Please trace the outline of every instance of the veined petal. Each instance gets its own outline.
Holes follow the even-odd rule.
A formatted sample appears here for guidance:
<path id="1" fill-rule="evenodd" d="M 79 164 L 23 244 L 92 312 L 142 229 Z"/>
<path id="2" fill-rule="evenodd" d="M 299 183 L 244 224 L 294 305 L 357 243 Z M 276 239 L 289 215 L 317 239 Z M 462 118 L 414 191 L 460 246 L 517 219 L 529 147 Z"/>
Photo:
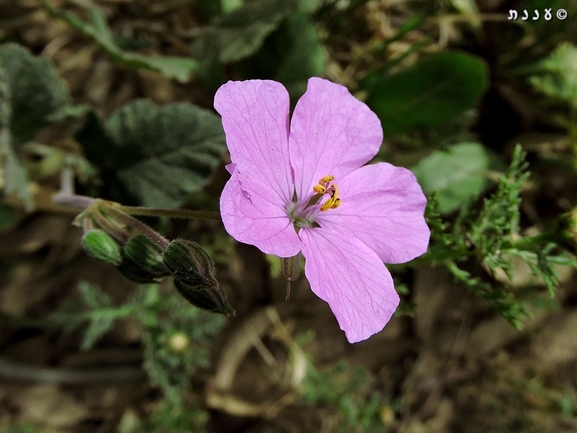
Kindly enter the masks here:
<path id="1" fill-rule="evenodd" d="M 305 273 L 314 293 L 328 303 L 340 326 L 350 343 L 361 341 L 382 330 L 388 322 L 399 303 L 399 297 L 394 288 L 392 277 L 382 262 L 370 248 L 357 239 L 348 237 L 334 231 L 317 228 L 315 229 L 302 229 L 299 234 L 304 243 L 303 252 L 306 260 Z"/>
<path id="2" fill-rule="evenodd" d="M 345 236 L 354 237 L 360 240 L 377 253 L 378 257 L 385 263 L 404 263 L 425 253 L 428 247 L 430 232 L 424 218 L 424 212 L 426 205 L 426 198 L 414 175 L 410 170 L 385 163 L 376 163 L 355 170 L 339 182 L 340 207 L 318 214 L 317 221 L 321 227 L 337 230 Z"/>
<path id="3" fill-rule="evenodd" d="M 362 166 L 374 157 L 378 151 L 383 139 L 382 127 L 379 119 L 365 104 L 353 97 L 345 87 L 320 78 L 311 78 L 308 82 L 307 90 L 297 103 L 291 121 L 289 143 L 291 164 L 293 168 L 297 195 L 300 199 L 311 192 L 311 188 L 323 177 L 329 175 L 335 176 L 337 184 L 341 177 Z"/>
<path id="4" fill-rule="evenodd" d="M 289 160 L 288 139 L 289 97 L 283 85 L 274 81 L 262 80 L 251 80 L 247 81 L 230 81 L 219 88 L 215 96 L 214 106 L 221 116 L 231 160 L 245 173 L 250 173 L 252 177 L 269 186 L 269 194 L 278 197 L 279 204 L 287 205 L 292 199 L 294 190 L 291 169 Z"/>
<path id="5" fill-rule="evenodd" d="M 284 208 L 278 205 L 277 201 L 270 191 L 271 187 L 260 182 L 247 174 L 240 172 L 237 164 L 231 177 L 225 186 L 220 199 L 220 207 L 221 215 L 225 228 L 230 235 L 240 242 L 254 245 L 266 254 L 272 254 L 282 257 L 290 257 L 296 255 L 301 249 L 302 244 Z"/>

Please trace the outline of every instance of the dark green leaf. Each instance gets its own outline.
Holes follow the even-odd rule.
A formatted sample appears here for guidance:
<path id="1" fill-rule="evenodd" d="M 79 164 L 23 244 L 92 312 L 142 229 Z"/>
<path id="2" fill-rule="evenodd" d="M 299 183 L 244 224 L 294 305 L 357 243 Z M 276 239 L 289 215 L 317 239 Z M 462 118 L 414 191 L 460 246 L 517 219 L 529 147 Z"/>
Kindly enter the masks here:
<path id="1" fill-rule="evenodd" d="M 90 14 L 91 18 L 90 22 L 85 22 L 74 15 L 68 12 L 54 8 L 48 1 L 44 0 L 42 3 L 51 15 L 55 17 L 63 20 L 73 27 L 80 31 L 102 47 L 113 59 L 122 64 L 129 67 L 147 69 L 160 73 L 165 76 L 176 79 L 181 82 L 185 82 L 189 80 L 192 74 L 197 67 L 197 62 L 190 58 L 165 56 L 150 57 L 137 53 L 130 52 L 122 50 L 117 44 L 112 33 L 107 25 L 106 18 L 102 11 L 96 6 L 90 7 Z"/>
<path id="2" fill-rule="evenodd" d="M 16 156 L 12 147 L 12 135 L 10 131 L 10 127 L 12 123 L 11 90 L 8 72 L 4 68 L 0 60 L 0 155 L 3 168 L 4 191 L 9 194 L 14 193 L 22 199 L 25 207 L 29 211 L 33 209 L 34 205 L 31 193 L 28 187 L 28 176 Z M 0 50 L 0 55 L 5 51 Z"/>
<path id="3" fill-rule="evenodd" d="M 11 207 L 0 203 L 0 232 L 4 231 L 13 225 L 16 220 L 16 214 L 15 210 Z"/>
<path id="4" fill-rule="evenodd" d="M 490 164 L 490 158 L 483 146 L 477 143 L 461 143 L 453 147 L 448 151 L 436 151 L 422 160 L 412 169 L 426 194 L 438 191 L 438 212 L 447 213 L 456 209 L 466 200 L 477 196 L 488 186 L 488 181 L 485 176 Z"/>
<path id="5" fill-rule="evenodd" d="M 259 0 L 246 2 L 244 6 L 230 13 L 217 17 L 212 26 L 205 31 L 197 40 L 195 44 L 195 52 L 198 60 L 205 62 L 205 58 L 211 51 L 218 54 L 218 61 L 222 63 L 234 62 L 252 55 L 262 46 L 266 37 L 278 27 L 282 19 L 295 9 L 295 0 Z"/>
<path id="6" fill-rule="evenodd" d="M 7 44 L 0 48 L 0 68 L 5 69 L 10 94 L 8 99 L 11 110 L 10 130 L 12 135 L 12 142 L 14 146 L 29 140 L 41 128 L 47 125 L 58 122 L 66 118 L 81 115 L 85 111 L 85 107 L 71 107 L 67 85 L 57 77 L 56 70 L 48 60 L 34 57 L 31 53 L 22 47 L 15 44 Z"/>
<path id="7" fill-rule="evenodd" d="M 478 58 L 467 54 L 454 52 L 439 54 L 397 74 L 385 78 L 369 90 L 367 104 L 375 111 L 382 121 L 384 132 L 390 135 L 435 127 L 473 106 L 486 89 L 487 74 L 485 63 Z"/>
<path id="8" fill-rule="evenodd" d="M 306 15 L 299 13 L 290 16 L 283 22 L 275 38 L 278 51 L 282 56 L 278 63 L 278 68 L 275 75 L 275 79 L 283 83 L 287 88 L 293 100 L 299 97 L 305 92 L 307 80 L 311 77 L 322 75 L 325 65 L 325 51 L 319 39 L 314 22 Z"/>
<path id="9" fill-rule="evenodd" d="M 90 116 L 88 124 L 76 137 L 84 147 L 87 158 L 101 170 L 102 176 L 119 189 L 111 192 L 113 198 L 120 198 L 125 201 L 153 207 L 176 207 L 182 204 L 189 194 L 202 188 L 208 181 L 220 155 L 226 150 L 225 141 L 220 119 L 212 113 L 187 103 L 175 104 L 159 107 L 147 100 L 138 100 L 128 104 L 113 114 L 104 128 L 95 116 Z"/>

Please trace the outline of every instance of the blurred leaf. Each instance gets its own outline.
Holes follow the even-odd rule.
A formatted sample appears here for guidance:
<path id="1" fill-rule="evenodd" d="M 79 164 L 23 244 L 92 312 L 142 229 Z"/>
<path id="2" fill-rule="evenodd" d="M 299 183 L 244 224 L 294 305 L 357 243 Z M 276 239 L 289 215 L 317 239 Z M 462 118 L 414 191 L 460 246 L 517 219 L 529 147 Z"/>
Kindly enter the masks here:
<path id="1" fill-rule="evenodd" d="M 467 15 L 479 15 L 479 10 L 474 0 L 451 0 L 450 2 L 453 6 L 456 9 L 460 12 Z"/>
<path id="2" fill-rule="evenodd" d="M 242 7 L 244 3 L 244 0 L 198 0 L 197 3 L 200 10 L 202 14 L 205 18 L 210 19 L 221 14 L 230 13 Z"/>
<path id="3" fill-rule="evenodd" d="M 9 94 L 5 101 L 9 104 L 11 111 L 10 129 L 12 136 L 12 144 L 16 146 L 32 138 L 39 129 L 47 125 L 58 122 L 68 117 L 75 117 L 84 113 L 86 107 L 78 106 L 74 107 L 70 105 L 70 100 L 66 84 L 58 78 L 55 67 L 46 59 L 34 57 L 27 49 L 15 44 L 6 44 L 0 48 L 0 69 L 5 69 Z"/>
<path id="4" fill-rule="evenodd" d="M 295 0 L 259 0 L 246 2 L 243 7 L 235 10 L 230 13 L 219 16 L 214 20 L 213 25 L 206 30 L 195 42 L 195 48 L 196 58 L 201 62 L 206 62 L 210 51 L 214 54 L 218 53 L 217 58 L 220 63 L 227 63 L 234 62 L 252 55 L 262 46 L 266 37 L 278 27 L 282 19 L 295 9 Z"/>
<path id="5" fill-rule="evenodd" d="M 282 57 L 274 78 L 284 84 L 293 98 L 300 96 L 305 91 L 308 78 L 321 75 L 325 66 L 325 50 L 319 39 L 314 22 L 307 15 L 298 13 L 292 15 L 284 21 L 276 39 L 277 45 Z"/>
<path id="6" fill-rule="evenodd" d="M 397 74 L 386 77 L 369 90 L 367 104 L 375 111 L 382 121 L 385 134 L 396 134 L 435 127 L 473 106 L 486 89 L 487 81 L 485 63 L 478 58 L 467 54 L 454 52 L 439 54 Z"/>
<path id="7" fill-rule="evenodd" d="M 124 51 L 117 44 L 114 37 L 107 24 L 105 14 L 96 6 L 90 7 L 90 22 L 85 22 L 69 12 L 54 8 L 47 0 L 43 0 L 42 3 L 46 9 L 51 15 L 64 21 L 84 34 L 89 37 L 108 53 L 113 59 L 122 64 L 129 67 L 146 69 L 154 71 L 168 77 L 173 78 L 181 82 L 185 82 L 189 80 L 192 74 L 197 67 L 197 62 L 190 58 L 165 56 L 151 57 L 136 53 Z"/>
<path id="8" fill-rule="evenodd" d="M 78 133 L 77 138 L 84 148 L 87 158 L 101 170 L 102 176 L 117 188 L 112 194 L 116 198 L 128 195 L 129 200 L 145 206 L 160 207 L 176 207 L 182 204 L 189 194 L 202 188 L 208 181 L 221 153 L 225 151 L 225 141 L 220 119 L 210 112 L 186 103 L 175 104 L 159 107 L 147 100 L 137 100 L 126 105 L 112 115 L 104 127 L 93 114 L 84 129 Z"/>
<path id="9" fill-rule="evenodd" d="M 436 151 L 422 160 L 412 169 L 423 189 L 428 194 L 438 190 L 438 211 L 442 213 L 448 213 L 458 208 L 466 200 L 477 196 L 489 185 L 485 174 L 489 167 L 490 159 L 484 148 L 480 143 L 459 143 L 447 151 Z"/>
<path id="10" fill-rule="evenodd" d="M 241 0 L 220 0 L 221 9 L 223 13 L 229 13 L 242 7 L 245 1 Z M 214 0 L 210 0 L 208 1 L 213 1 L 214 3 Z"/>
<path id="11" fill-rule="evenodd" d="M 296 0 L 297 6 L 297 10 L 304 13 L 311 14 L 315 12 L 319 9 L 323 2 L 323 0 Z"/>
<path id="12" fill-rule="evenodd" d="M 278 30 L 269 36 L 261 49 L 256 55 L 242 63 L 242 71 L 245 76 L 277 80 L 283 83 L 288 90 L 292 100 L 297 100 L 306 90 L 307 81 L 309 77 L 322 75 L 325 65 L 325 50 L 319 39 L 315 24 L 309 16 L 301 13 L 294 13 L 283 21 Z"/>
<path id="13" fill-rule="evenodd" d="M 0 233 L 6 229 L 11 226 L 16 219 L 16 214 L 13 208 L 4 204 L 0 204 Z"/>
<path id="14" fill-rule="evenodd" d="M 25 208 L 29 211 L 33 209 L 34 205 L 33 200 L 28 185 L 28 178 L 25 171 L 16 156 L 12 147 L 12 138 L 10 128 L 12 122 L 11 91 L 8 72 L 4 68 L 0 60 L 0 154 L 2 165 L 4 189 L 7 194 L 14 193 L 23 200 Z M 0 55 L 6 51 L 1 50 Z"/>
<path id="15" fill-rule="evenodd" d="M 543 72 L 541 76 L 533 76 L 530 81 L 534 88 L 548 96 L 554 98 L 564 101 L 577 109 L 577 47 L 569 43 L 562 43 L 557 48 L 549 57 L 540 62 L 540 66 Z"/>

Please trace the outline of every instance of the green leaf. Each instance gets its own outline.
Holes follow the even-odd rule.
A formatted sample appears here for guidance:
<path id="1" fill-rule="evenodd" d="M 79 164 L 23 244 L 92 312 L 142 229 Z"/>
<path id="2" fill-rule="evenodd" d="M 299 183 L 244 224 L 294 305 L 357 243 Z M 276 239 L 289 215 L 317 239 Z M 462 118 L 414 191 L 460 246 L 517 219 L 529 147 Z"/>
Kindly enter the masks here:
<path id="1" fill-rule="evenodd" d="M 367 103 L 382 121 L 385 134 L 391 135 L 436 127 L 473 106 L 486 89 L 487 83 L 487 67 L 481 59 L 464 53 L 451 52 L 439 54 L 404 71 L 384 78 L 369 91 Z"/>
<path id="2" fill-rule="evenodd" d="M 91 6 L 90 11 L 90 21 L 86 22 L 66 11 L 55 9 L 47 0 L 43 0 L 42 3 L 45 8 L 51 15 L 64 21 L 90 38 L 102 48 L 116 61 L 128 67 L 146 69 L 154 71 L 168 77 L 173 78 L 181 82 L 185 82 L 189 80 L 192 74 L 198 66 L 197 62 L 190 58 L 166 56 L 150 57 L 137 53 L 130 52 L 122 50 L 117 44 L 114 37 L 107 24 L 105 14 L 96 6 Z"/>
<path id="3" fill-rule="evenodd" d="M 10 128 L 12 122 L 11 91 L 8 72 L 3 68 L 2 62 L 0 62 L 0 156 L 3 167 L 4 189 L 7 194 L 15 194 L 22 199 L 26 210 L 31 211 L 34 207 L 32 196 L 28 187 L 28 178 L 26 173 L 16 156 L 12 147 L 12 138 Z M 3 51 L 0 51 L 1 55 Z"/>
<path id="4" fill-rule="evenodd" d="M 465 200 L 476 197 L 488 186 L 488 179 L 484 176 L 490 165 L 490 158 L 482 145 L 478 143 L 461 143 L 453 147 L 448 151 L 436 151 L 422 160 L 412 169 L 424 191 L 428 194 L 434 191 L 438 191 L 438 212 L 443 213 L 448 213 L 458 208 Z"/>
<path id="5" fill-rule="evenodd" d="M 321 6 L 323 2 L 323 0 L 296 0 L 297 8 L 298 11 L 304 13 L 311 14 L 317 11 Z"/>
<path id="6" fill-rule="evenodd" d="M 189 194 L 199 190 L 208 182 L 213 170 L 226 147 L 220 119 L 209 111 L 184 103 L 168 105 L 159 107 L 147 100 L 137 100 L 126 105 L 112 115 L 104 127 L 95 116 L 91 115 L 85 128 L 77 134 L 77 138 L 84 148 L 87 158 L 101 170 L 102 176 L 118 189 L 111 192 L 112 198 L 152 207 L 177 207 L 183 203 Z"/>
<path id="7" fill-rule="evenodd" d="M 284 21 L 279 31 L 275 41 L 279 52 L 282 56 L 278 64 L 278 68 L 274 78 L 284 84 L 293 98 L 300 97 L 305 90 L 308 78 L 321 75 L 325 66 L 325 50 L 319 39 L 315 25 L 311 18 L 304 14 L 293 14 Z"/>
<path id="8" fill-rule="evenodd" d="M 561 100 L 571 105 L 574 109 L 577 108 L 577 74 L 575 74 L 577 62 L 577 47 L 569 43 L 565 42 L 560 44 L 552 54 L 539 63 L 542 70 L 542 74 L 531 77 L 530 81 L 534 88 L 548 96 Z"/>
<path id="9" fill-rule="evenodd" d="M 5 102 L 9 104 L 11 111 L 10 129 L 12 137 L 12 144 L 15 146 L 31 139 L 40 128 L 60 121 L 70 117 L 75 117 L 84 113 L 85 107 L 80 106 L 76 107 L 71 107 L 68 90 L 66 84 L 58 78 L 55 67 L 46 59 L 34 57 L 27 49 L 15 44 L 6 44 L 0 48 L 0 69 L 4 69 L 9 91 L 9 95 Z"/>
<path id="10" fill-rule="evenodd" d="M 211 53 L 218 53 L 217 59 L 221 63 L 231 63 L 247 57 L 256 52 L 262 45 L 266 37 L 275 30 L 286 16 L 295 9 L 294 0 L 255 0 L 245 3 L 242 7 L 230 13 L 217 17 L 213 23 L 197 40 L 195 44 L 195 51 L 197 59 L 204 63 Z"/>
<path id="11" fill-rule="evenodd" d="M 322 75 L 325 65 L 325 50 L 319 39 L 315 24 L 308 15 L 301 13 L 294 13 L 282 22 L 279 28 L 268 37 L 263 46 L 256 55 L 241 63 L 239 67 L 243 76 L 277 80 L 284 84 L 291 96 L 291 100 L 295 101 L 306 91 L 307 81 L 309 77 Z"/>
<path id="12" fill-rule="evenodd" d="M 14 209 L 8 205 L 0 204 L 0 232 L 4 231 L 13 225 L 16 219 L 16 213 Z"/>

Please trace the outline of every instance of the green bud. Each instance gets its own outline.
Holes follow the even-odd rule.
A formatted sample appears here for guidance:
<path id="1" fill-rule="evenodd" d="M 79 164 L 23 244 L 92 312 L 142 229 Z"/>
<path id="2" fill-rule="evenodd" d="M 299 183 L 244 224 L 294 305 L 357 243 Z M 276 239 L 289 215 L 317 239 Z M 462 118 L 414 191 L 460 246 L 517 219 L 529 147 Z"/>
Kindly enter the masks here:
<path id="1" fill-rule="evenodd" d="M 213 286 L 189 285 L 188 282 L 175 278 L 174 281 L 174 286 L 182 296 L 192 304 L 199 308 L 213 312 L 225 314 L 230 317 L 235 314 L 235 312 L 227 301 L 225 292 L 217 285 Z"/>
<path id="2" fill-rule="evenodd" d="M 228 315 L 233 315 L 234 311 L 227 301 L 225 292 L 221 289 L 215 276 L 215 268 L 214 263 L 204 249 L 194 242 L 182 239 L 178 239 L 171 242 L 163 253 L 163 260 L 167 267 L 174 276 L 174 285 L 181 295 L 191 303 L 199 308 Z"/>
<path id="3" fill-rule="evenodd" d="M 129 259 L 125 259 L 121 264 L 117 266 L 118 271 L 126 278 L 134 282 L 139 283 L 155 283 L 159 282 L 158 277 L 146 271 L 137 265 Z"/>
<path id="4" fill-rule="evenodd" d="M 138 268 L 147 273 L 156 277 L 161 277 L 171 275 L 162 258 L 163 251 L 161 247 L 145 235 L 139 234 L 129 239 L 123 249 L 123 253 L 126 259 L 131 262 Z"/>
<path id="5" fill-rule="evenodd" d="M 86 253 L 94 259 L 98 261 L 114 265 L 119 265 L 122 261 L 122 257 L 120 248 L 114 238 L 113 238 L 104 231 L 99 229 L 91 229 L 84 234 L 81 240 L 81 244 Z"/>
<path id="6" fill-rule="evenodd" d="M 191 241 L 180 239 L 176 239 L 169 244 L 163 254 L 163 258 L 164 262 L 172 274 L 178 279 L 192 286 L 203 286 L 218 285 L 214 275 L 215 271 L 214 263 L 206 252 L 197 244 Z"/>

